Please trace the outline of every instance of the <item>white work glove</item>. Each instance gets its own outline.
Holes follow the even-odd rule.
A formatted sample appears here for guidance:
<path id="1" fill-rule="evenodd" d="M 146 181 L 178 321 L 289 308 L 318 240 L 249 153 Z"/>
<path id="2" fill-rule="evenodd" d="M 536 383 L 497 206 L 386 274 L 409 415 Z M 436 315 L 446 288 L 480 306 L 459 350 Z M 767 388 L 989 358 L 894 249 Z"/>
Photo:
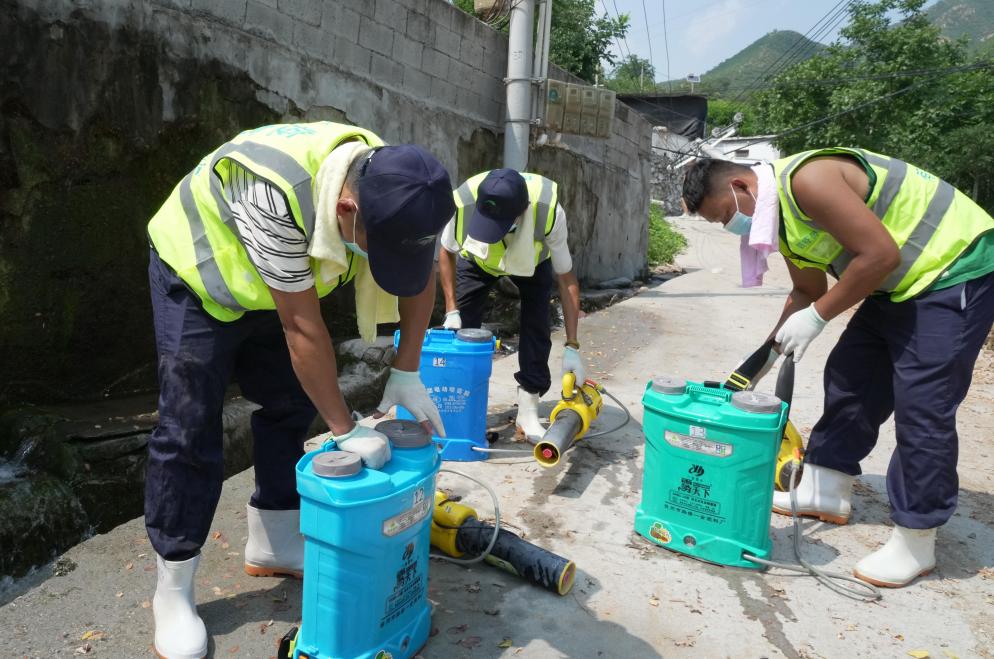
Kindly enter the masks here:
<path id="1" fill-rule="evenodd" d="M 771 348 L 769 354 L 765 363 L 754 377 L 750 381 L 750 383 L 746 390 L 753 390 L 759 382 L 771 369 L 781 355 Z M 742 359 L 735 370 L 740 371 L 741 367 L 748 359 L 752 355 L 748 355 Z"/>
<path id="2" fill-rule="evenodd" d="M 781 346 L 781 352 L 785 355 L 793 354 L 793 359 L 795 363 L 799 362 L 811 341 L 817 337 L 828 322 L 823 320 L 817 312 L 812 304 L 788 317 L 777 333 L 775 339 Z"/>
<path id="3" fill-rule="evenodd" d="M 319 436 L 314 440 L 326 441 L 328 439 L 334 440 L 339 449 L 359 455 L 365 465 L 373 469 L 379 469 L 390 460 L 391 456 L 389 441 L 385 435 L 369 427 L 357 424 L 347 434 L 336 436 L 329 432 Z"/>
<path id="4" fill-rule="evenodd" d="M 403 371 L 392 367 L 386 385 L 383 398 L 376 410 L 382 415 L 387 412 L 395 405 L 401 405 L 420 422 L 429 421 L 438 436 L 445 437 L 445 430 L 438 409 L 428 394 L 420 378 L 419 371 Z"/>
<path id="5" fill-rule="evenodd" d="M 447 330 L 457 330 L 462 329 L 462 322 L 460 313 L 458 309 L 447 312 L 444 317 L 443 328 Z"/>
<path id="6" fill-rule="evenodd" d="M 585 381 L 585 370 L 579 350 L 570 346 L 564 348 L 562 363 L 562 376 L 569 372 L 573 372 L 575 376 L 577 386 L 582 385 Z"/>

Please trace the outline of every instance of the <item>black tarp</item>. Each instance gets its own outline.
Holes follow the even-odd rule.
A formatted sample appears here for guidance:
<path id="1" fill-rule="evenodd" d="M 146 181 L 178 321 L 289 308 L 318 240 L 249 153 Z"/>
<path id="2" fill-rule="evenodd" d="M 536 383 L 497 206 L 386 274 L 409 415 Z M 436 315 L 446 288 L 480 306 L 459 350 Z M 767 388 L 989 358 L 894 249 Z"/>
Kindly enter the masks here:
<path id="1" fill-rule="evenodd" d="M 645 117 L 654 126 L 666 126 L 670 132 L 690 138 L 704 138 L 708 104 L 707 97 L 696 95 L 618 94 L 617 99 Z"/>

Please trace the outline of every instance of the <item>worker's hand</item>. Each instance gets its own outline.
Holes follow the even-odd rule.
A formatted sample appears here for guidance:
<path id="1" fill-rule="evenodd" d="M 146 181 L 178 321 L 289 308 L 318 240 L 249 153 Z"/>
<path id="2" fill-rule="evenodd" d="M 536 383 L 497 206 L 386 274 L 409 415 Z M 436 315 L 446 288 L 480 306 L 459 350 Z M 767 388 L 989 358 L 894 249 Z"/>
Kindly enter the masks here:
<path id="1" fill-rule="evenodd" d="M 776 362 L 780 355 L 772 348 L 770 348 L 766 361 L 756 374 L 751 380 L 746 390 L 753 390 L 759 382 L 771 369 Z M 748 355 L 740 361 L 739 365 L 734 370 L 740 373 L 743 364 L 752 356 Z"/>
<path id="2" fill-rule="evenodd" d="M 457 308 L 456 310 L 447 312 L 444 317 L 443 328 L 449 330 L 457 330 L 462 329 L 462 322 L 460 312 Z"/>
<path id="3" fill-rule="evenodd" d="M 386 386 L 383 398 L 374 417 L 380 418 L 395 405 L 401 405 L 411 413 L 417 421 L 421 422 L 426 431 L 431 432 L 434 428 L 434 433 L 441 437 L 445 437 L 445 430 L 438 409 L 428 394 L 420 378 L 419 371 L 402 371 L 392 367 Z"/>
<path id="4" fill-rule="evenodd" d="M 811 341 L 818 336 L 827 323 L 817 312 L 812 304 L 788 317 L 777 333 L 775 339 L 781 346 L 781 352 L 785 355 L 793 355 L 793 362 L 799 362 Z"/>
<path id="5" fill-rule="evenodd" d="M 573 372 L 575 376 L 577 386 L 581 386 L 585 381 L 585 370 L 579 350 L 570 346 L 564 348 L 562 363 L 562 376 L 569 372 Z"/>
<path id="6" fill-rule="evenodd" d="M 389 441 L 385 435 L 371 428 L 357 424 L 349 432 L 343 435 L 331 437 L 341 450 L 354 453 L 360 456 L 366 466 L 373 469 L 379 469 L 390 460 L 391 456 Z"/>

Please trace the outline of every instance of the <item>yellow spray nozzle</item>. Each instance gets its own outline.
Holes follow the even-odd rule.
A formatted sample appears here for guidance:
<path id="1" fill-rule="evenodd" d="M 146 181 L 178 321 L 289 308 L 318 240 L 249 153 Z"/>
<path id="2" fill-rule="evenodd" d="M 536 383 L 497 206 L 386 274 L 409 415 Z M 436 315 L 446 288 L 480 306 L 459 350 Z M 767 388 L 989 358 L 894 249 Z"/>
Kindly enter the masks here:
<path id="1" fill-rule="evenodd" d="M 550 414 L 550 426 L 541 441 L 536 444 L 533 453 L 537 461 L 544 467 L 551 467 L 558 463 L 563 452 L 586 434 L 601 411 L 603 403 L 599 385 L 589 380 L 577 387 L 575 374 L 569 372 L 563 375 L 562 398 Z M 563 414 L 568 411 L 572 414 Z"/>

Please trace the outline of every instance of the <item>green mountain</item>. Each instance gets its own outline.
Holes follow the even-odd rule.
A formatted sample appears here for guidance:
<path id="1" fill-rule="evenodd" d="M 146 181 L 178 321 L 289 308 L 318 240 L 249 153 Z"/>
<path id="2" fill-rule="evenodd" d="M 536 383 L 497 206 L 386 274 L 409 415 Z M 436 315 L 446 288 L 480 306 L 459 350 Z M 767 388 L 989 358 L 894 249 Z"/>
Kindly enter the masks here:
<path id="1" fill-rule="evenodd" d="M 940 28 L 945 36 L 955 39 L 965 36 L 970 40 L 972 49 L 989 49 L 994 43 L 994 3 L 989 0 L 941 0 L 926 11 L 932 22 Z"/>
<path id="2" fill-rule="evenodd" d="M 734 96 L 741 90 L 753 84 L 757 77 L 779 69 L 787 65 L 803 61 L 823 50 L 825 46 L 809 39 L 797 32 L 788 30 L 776 30 L 767 34 L 702 75 L 700 84 L 695 85 L 695 91 L 700 91 L 711 95 Z M 673 91 L 689 91 L 690 85 L 684 81 L 673 81 Z M 664 83 L 658 86 L 664 89 Z"/>

